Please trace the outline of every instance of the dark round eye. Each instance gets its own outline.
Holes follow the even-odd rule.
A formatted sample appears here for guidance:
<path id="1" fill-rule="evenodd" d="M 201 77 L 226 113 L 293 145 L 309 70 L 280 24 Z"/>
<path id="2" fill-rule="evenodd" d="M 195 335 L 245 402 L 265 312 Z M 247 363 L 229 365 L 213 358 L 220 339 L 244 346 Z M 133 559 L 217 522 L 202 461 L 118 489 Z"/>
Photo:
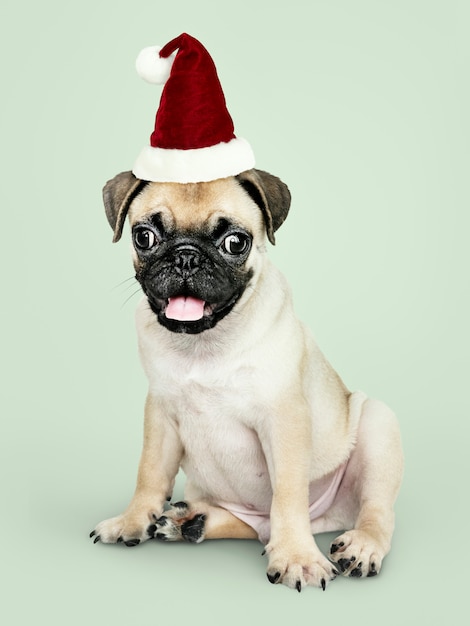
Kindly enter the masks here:
<path id="1" fill-rule="evenodd" d="M 134 232 L 134 243 L 137 248 L 141 250 L 148 250 L 155 246 L 156 242 L 156 237 L 153 231 L 148 229 L 139 229 Z"/>
<path id="2" fill-rule="evenodd" d="M 234 233 L 227 236 L 224 240 L 222 245 L 224 250 L 228 253 L 232 255 L 240 255 L 244 253 L 248 250 L 250 244 L 250 240 L 248 236 L 242 233 Z"/>

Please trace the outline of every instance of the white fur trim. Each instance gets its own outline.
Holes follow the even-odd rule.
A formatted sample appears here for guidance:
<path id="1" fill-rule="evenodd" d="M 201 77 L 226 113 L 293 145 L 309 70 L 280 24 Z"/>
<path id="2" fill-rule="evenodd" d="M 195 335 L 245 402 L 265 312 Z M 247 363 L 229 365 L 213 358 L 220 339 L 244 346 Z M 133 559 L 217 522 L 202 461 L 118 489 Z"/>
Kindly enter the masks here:
<path id="1" fill-rule="evenodd" d="M 139 76 L 149 83 L 156 84 L 163 84 L 168 80 L 175 57 L 178 52 L 175 52 L 167 58 L 163 58 L 159 56 L 160 46 L 150 46 L 141 50 L 136 60 L 136 70 Z"/>
<path id="2" fill-rule="evenodd" d="M 153 182 L 167 182 L 186 183 L 205 182 L 237 175 L 243 171 L 253 168 L 255 164 L 254 155 L 250 145 L 245 139 L 235 138 L 228 142 L 223 142 L 206 148 L 183 150 L 155 148 L 148 145 L 142 150 L 134 165 L 133 172 L 136 177 L 142 180 Z"/>

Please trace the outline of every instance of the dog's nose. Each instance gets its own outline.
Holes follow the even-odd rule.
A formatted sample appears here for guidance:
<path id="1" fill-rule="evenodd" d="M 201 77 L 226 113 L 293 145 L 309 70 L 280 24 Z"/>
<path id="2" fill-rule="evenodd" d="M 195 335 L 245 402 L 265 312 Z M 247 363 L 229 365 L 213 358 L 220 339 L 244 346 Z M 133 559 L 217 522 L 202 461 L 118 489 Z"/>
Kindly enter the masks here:
<path id="1" fill-rule="evenodd" d="M 192 275 L 198 271 L 200 263 L 200 255 L 198 250 L 194 248 L 185 248 L 177 250 L 175 257 L 175 268 L 176 272 L 186 278 Z"/>

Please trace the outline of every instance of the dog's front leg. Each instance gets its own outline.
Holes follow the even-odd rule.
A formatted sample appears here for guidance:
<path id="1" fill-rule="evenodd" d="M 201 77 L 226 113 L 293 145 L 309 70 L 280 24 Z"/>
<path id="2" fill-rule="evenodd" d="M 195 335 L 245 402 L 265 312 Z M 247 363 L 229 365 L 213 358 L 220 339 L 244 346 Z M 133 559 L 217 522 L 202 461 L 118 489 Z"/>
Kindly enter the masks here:
<path id="1" fill-rule="evenodd" d="M 148 526 L 161 516 L 166 499 L 171 495 L 182 455 L 182 445 L 176 430 L 162 412 L 161 405 L 158 398 L 149 394 L 146 401 L 145 412 L 143 449 L 139 466 L 136 490 L 130 504 L 123 514 L 103 521 L 97 525 L 90 535 L 95 542 L 112 543 L 123 542 L 129 546 L 134 546 L 150 538 L 147 532 Z"/>
<path id="2" fill-rule="evenodd" d="M 311 460 L 311 425 L 308 407 L 299 408 L 299 402 L 284 407 L 286 412 L 279 413 L 270 425 L 269 433 L 263 433 L 264 447 L 272 484 L 273 494 L 270 518 L 271 526 L 271 536 L 265 550 L 269 558 L 267 573 L 268 579 L 273 583 L 282 583 L 299 591 L 306 585 L 316 586 L 325 589 L 328 582 L 336 576 L 337 572 L 317 547 L 310 529 L 308 496 L 309 492 L 309 475 Z"/>

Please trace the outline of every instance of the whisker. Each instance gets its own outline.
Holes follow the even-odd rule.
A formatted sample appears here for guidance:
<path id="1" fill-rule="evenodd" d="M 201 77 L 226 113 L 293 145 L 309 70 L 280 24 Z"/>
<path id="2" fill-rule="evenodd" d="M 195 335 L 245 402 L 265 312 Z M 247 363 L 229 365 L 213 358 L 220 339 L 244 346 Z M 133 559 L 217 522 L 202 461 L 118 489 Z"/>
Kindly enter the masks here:
<path id="1" fill-rule="evenodd" d="M 128 285 L 124 288 L 122 290 L 122 294 L 124 294 L 136 286 L 138 286 L 140 289 L 140 285 L 136 280 L 135 282 Z"/>
<path id="2" fill-rule="evenodd" d="M 116 285 L 112 288 L 112 292 L 113 291 L 124 285 L 129 282 L 132 281 L 136 280 L 135 277 L 136 276 L 131 276 Z M 130 286 L 132 286 L 131 284 Z"/>
<path id="3" fill-rule="evenodd" d="M 121 306 L 121 309 L 135 296 L 139 293 L 141 293 L 141 289 L 139 284 L 138 290 L 137 288 L 124 302 Z"/>

